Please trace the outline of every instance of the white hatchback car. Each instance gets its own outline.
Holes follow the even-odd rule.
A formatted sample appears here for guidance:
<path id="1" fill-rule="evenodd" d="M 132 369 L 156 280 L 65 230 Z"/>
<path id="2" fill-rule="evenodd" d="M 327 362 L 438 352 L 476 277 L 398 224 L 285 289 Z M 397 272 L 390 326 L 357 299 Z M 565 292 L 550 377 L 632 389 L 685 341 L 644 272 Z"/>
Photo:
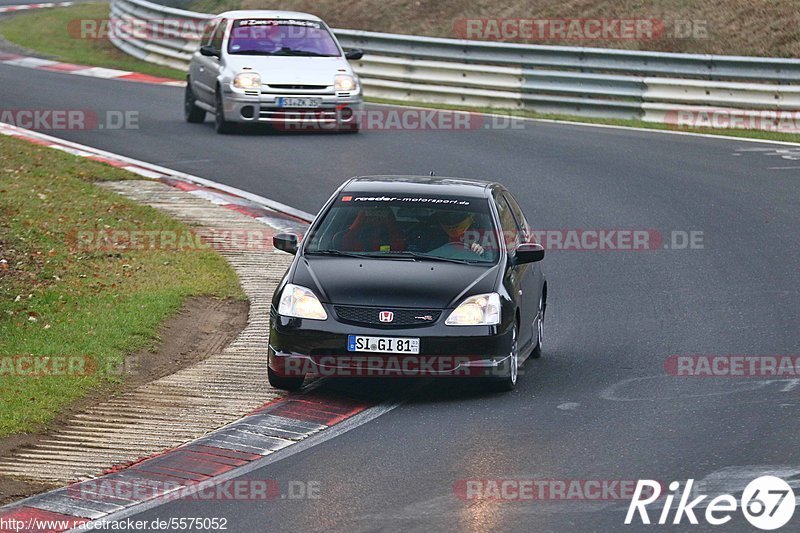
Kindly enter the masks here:
<path id="1" fill-rule="evenodd" d="M 358 121 L 363 105 L 361 86 L 347 59 L 358 60 L 364 53 L 360 50 L 344 51 L 327 25 L 316 16 L 298 12 L 254 10 L 224 12 L 210 21 L 203 34 L 200 48 L 193 54 L 187 78 L 184 107 L 186 121 L 194 123 L 204 122 L 206 112 L 214 113 L 216 132 L 224 133 L 230 132 L 235 123 L 266 123 L 289 129 L 334 129 L 340 131 L 358 131 Z"/>

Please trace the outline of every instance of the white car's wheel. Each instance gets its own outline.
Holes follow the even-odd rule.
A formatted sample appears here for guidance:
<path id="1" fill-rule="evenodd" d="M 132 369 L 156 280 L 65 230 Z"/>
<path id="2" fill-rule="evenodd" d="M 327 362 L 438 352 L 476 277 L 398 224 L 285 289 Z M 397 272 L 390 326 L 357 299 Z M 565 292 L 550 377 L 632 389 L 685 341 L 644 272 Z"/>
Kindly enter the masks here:
<path id="1" fill-rule="evenodd" d="M 205 119 L 206 111 L 196 105 L 196 98 L 191 87 L 191 82 L 187 79 L 184 101 L 184 110 L 185 120 L 190 123 L 202 123 Z"/>
<path id="2" fill-rule="evenodd" d="M 218 134 L 225 134 L 230 133 L 233 129 L 233 124 L 230 122 L 225 120 L 224 115 L 224 108 L 219 86 L 217 88 L 215 102 L 215 129 Z"/>

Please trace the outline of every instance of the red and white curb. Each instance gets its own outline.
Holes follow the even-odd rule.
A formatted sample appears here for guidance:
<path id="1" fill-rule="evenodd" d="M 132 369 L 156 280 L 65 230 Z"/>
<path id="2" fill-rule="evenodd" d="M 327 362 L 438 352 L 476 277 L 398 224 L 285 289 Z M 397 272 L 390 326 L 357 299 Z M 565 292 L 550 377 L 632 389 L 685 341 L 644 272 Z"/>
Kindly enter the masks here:
<path id="1" fill-rule="evenodd" d="M 53 72 L 58 72 L 96 78 L 128 81 L 161 85 L 183 87 L 186 82 L 135 72 L 115 69 L 74 64 L 28 56 L 4 53 L 0 53 L 0 64 L 22 67 Z"/>
<path id="2" fill-rule="evenodd" d="M 10 12 L 38 9 L 60 7 L 65 7 L 72 6 L 75 2 L 60 2 L 58 3 L 44 3 L 30 4 L 18 5 L 6 6 L 0 7 L 0 14 Z"/>
<path id="3" fill-rule="evenodd" d="M 374 406 L 376 402 L 347 396 L 316 393 L 312 391 L 287 397 L 266 405 L 240 420 L 186 445 L 138 462 L 112 469 L 106 475 L 29 498 L 0 509 L 0 533 L 21 532 L 68 531 L 88 522 L 119 514 L 136 507 L 193 497 L 207 498 L 209 494 L 235 498 L 236 494 L 224 496 L 230 488 L 218 489 L 219 484 L 259 467 L 265 457 L 284 449 L 361 413 Z M 278 500 L 281 496 L 280 487 L 274 482 L 265 487 L 259 487 L 259 492 L 237 496 L 262 501 Z"/>
<path id="4" fill-rule="evenodd" d="M 215 204 L 231 209 L 252 217 L 279 231 L 287 231 L 303 234 L 314 215 L 267 198 L 203 178 L 123 156 L 0 122 L 0 134 L 9 136 L 97 161 L 131 172 L 150 179 L 155 179 L 167 184 L 208 200 Z"/>

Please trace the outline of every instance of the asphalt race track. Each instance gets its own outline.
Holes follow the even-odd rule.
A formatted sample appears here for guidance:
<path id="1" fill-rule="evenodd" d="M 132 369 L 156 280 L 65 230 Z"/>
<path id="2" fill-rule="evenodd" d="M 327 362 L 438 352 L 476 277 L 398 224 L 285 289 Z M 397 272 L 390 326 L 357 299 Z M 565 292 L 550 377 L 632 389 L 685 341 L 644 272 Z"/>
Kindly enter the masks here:
<path id="1" fill-rule="evenodd" d="M 83 109 L 139 112 L 138 129 L 43 132 L 221 182 L 315 213 L 333 189 L 349 176 L 363 174 L 435 174 L 502 181 L 515 194 L 536 229 L 631 229 L 658 231 L 669 246 L 672 232 L 702 232 L 702 248 L 691 249 L 548 251 L 544 266 L 550 284 L 544 358 L 526 363 L 517 390 L 508 394 L 486 394 L 473 382 L 426 383 L 412 391 L 412 382 L 387 384 L 404 403 L 373 420 L 246 474 L 246 479 L 318 482 L 319 499 L 172 501 L 137 514 L 133 518 L 226 517 L 230 531 L 362 530 L 413 530 L 613 531 L 622 528 L 628 501 L 463 501 L 454 489 L 460 480 L 513 479 L 564 480 L 701 480 L 737 490 L 764 471 L 781 470 L 785 479 L 800 475 L 800 449 L 797 445 L 800 383 L 786 379 L 672 377 L 663 369 L 670 354 L 798 355 L 800 319 L 800 162 L 800 147 L 564 124 L 524 122 L 522 129 L 479 129 L 468 131 L 365 131 L 358 135 L 296 134 L 254 131 L 225 136 L 214 134 L 210 118 L 202 125 L 186 124 L 182 117 L 182 88 L 93 79 L 0 65 L 0 107 L 7 109 Z M 723 530 L 751 530 L 739 513 Z M 322 390 L 376 385 L 327 382 Z M 710 530 L 710 525 L 690 526 L 684 521 L 679 531 Z"/>

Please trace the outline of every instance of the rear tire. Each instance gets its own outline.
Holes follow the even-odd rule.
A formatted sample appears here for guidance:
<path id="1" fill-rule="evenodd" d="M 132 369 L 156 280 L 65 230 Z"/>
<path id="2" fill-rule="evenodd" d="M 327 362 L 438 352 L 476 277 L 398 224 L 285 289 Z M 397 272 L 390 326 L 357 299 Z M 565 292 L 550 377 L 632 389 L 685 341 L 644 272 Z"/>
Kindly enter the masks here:
<path id="1" fill-rule="evenodd" d="M 218 134 L 225 134 L 233 132 L 233 124 L 230 122 L 225 120 L 224 115 L 224 111 L 220 87 L 217 86 L 215 98 L 215 129 Z"/>
<path id="2" fill-rule="evenodd" d="M 303 384 L 305 377 L 292 377 L 280 376 L 274 372 L 269 366 L 268 368 L 268 381 L 273 387 L 284 390 L 293 391 L 300 389 Z"/>
<path id="3" fill-rule="evenodd" d="M 196 105 L 196 98 L 191 87 L 191 82 L 187 78 L 184 101 L 184 110 L 185 120 L 190 123 L 201 123 L 205 121 L 206 111 Z"/>

